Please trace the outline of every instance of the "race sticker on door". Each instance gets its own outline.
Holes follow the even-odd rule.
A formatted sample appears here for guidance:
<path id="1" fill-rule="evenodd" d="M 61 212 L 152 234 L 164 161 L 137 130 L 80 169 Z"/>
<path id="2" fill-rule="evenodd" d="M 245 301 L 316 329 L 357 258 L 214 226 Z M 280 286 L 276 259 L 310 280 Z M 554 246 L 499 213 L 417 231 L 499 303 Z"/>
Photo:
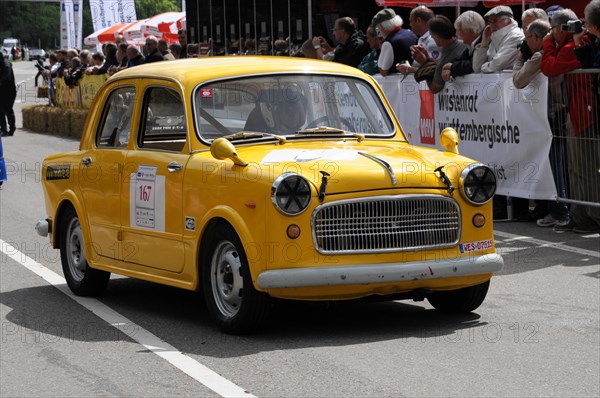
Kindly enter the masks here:
<path id="1" fill-rule="evenodd" d="M 484 240 L 473 242 L 464 243 L 459 245 L 460 252 L 462 253 L 466 253 L 478 251 L 486 250 L 492 247 L 493 241 L 492 243 L 492 239 L 486 239 L 488 240 Z"/>
<path id="2" fill-rule="evenodd" d="M 164 231 L 165 220 L 165 181 L 164 176 L 157 175 L 157 166 L 138 165 L 137 173 L 131 173 L 130 196 L 130 222 L 132 227 L 136 227 L 158 231 Z"/>

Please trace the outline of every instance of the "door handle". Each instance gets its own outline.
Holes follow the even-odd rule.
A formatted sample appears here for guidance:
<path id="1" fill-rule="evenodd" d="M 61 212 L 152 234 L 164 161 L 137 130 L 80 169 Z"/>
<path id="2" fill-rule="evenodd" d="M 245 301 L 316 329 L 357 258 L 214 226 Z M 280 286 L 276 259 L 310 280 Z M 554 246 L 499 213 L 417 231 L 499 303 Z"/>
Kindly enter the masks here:
<path id="1" fill-rule="evenodd" d="M 92 158 L 90 157 L 84 157 L 86 158 L 82 158 L 81 162 L 84 166 L 88 167 L 92 162 Z"/>
<path id="2" fill-rule="evenodd" d="M 173 161 L 167 165 L 167 170 L 172 173 L 173 172 L 181 171 L 183 169 L 183 165 L 175 161 Z"/>

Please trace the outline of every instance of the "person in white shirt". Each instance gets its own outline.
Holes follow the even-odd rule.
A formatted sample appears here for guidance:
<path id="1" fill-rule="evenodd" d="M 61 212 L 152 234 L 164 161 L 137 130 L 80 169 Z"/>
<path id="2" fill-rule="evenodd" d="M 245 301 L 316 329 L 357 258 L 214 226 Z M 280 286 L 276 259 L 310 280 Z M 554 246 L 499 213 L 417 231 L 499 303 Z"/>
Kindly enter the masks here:
<path id="1" fill-rule="evenodd" d="M 429 57 L 437 62 L 441 56 L 442 50 L 431 36 L 427 26 L 429 20 L 434 16 L 434 12 L 430 9 L 424 6 L 418 6 L 411 11 L 409 19 L 411 29 L 418 37 L 417 45 L 426 49 Z M 403 74 L 414 73 L 421 66 L 420 63 L 415 60 L 412 65 L 407 62 L 395 65 L 398 71 Z"/>

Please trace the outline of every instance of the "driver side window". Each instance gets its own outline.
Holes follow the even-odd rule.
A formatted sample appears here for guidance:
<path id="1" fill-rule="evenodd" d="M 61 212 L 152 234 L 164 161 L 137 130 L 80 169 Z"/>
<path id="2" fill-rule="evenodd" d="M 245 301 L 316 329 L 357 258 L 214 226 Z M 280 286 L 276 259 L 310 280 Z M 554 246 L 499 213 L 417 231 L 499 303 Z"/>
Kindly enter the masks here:
<path id="1" fill-rule="evenodd" d="M 113 91 L 107 101 L 101 124 L 102 128 L 96 138 L 96 146 L 99 148 L 121 148 L 126 147 L 130 136 L 133 111 L 135 100 L 135 87 L 124 87 Z"/>

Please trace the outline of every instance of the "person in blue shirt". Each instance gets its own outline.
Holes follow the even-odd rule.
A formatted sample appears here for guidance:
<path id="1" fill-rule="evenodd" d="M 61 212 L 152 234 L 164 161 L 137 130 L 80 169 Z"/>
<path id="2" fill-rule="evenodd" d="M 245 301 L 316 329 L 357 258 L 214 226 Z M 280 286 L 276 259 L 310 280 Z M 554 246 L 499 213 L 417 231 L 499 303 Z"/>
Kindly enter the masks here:
<path id="1" fill-rule="evenodd" d="M 367 30 L 367 41 L 372 51 L 366 55 L 358 66 L 360 70 L 368 74 L 373 75 L 379 73 L 378 62 L 379 52 L 380 54 L 382 40 L 377 34 L 376 29 L 371 25 Z"/>

